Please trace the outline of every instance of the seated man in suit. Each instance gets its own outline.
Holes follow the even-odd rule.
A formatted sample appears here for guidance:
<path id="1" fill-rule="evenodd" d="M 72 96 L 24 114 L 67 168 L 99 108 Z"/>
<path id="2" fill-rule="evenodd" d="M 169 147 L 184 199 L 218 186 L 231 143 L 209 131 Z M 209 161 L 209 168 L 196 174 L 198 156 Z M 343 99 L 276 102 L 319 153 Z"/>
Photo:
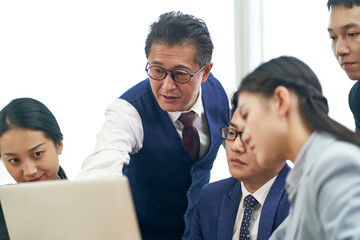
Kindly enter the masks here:
<path id="1" fill-rule="evenodd" d="M 232 99 L 232 117 L 228 127 L 221 128 L 222 137 L 225 141 L 226 152 L 229 169 L 232 177 L 205 185 L 201 191 L 199 197 L 195 210 L 191 234 L 191 240 L 212 240 L 219 239 L 223 240 L 254 239 L 268 239 L 272 233 L 288 215 L 289 207 L 288 197 L 284 189 L 285 179 L 290 169 L 288 165 L 284 162 L 272 168 L 264 169 L 260 167 L 256 161 L 254 153 L 244 145 L 241 139 L 242 129 L 241 119 L 237 109 L 237 93 L 235 93 Z M 253 205 L 245 206 L 249 198 Z"/>

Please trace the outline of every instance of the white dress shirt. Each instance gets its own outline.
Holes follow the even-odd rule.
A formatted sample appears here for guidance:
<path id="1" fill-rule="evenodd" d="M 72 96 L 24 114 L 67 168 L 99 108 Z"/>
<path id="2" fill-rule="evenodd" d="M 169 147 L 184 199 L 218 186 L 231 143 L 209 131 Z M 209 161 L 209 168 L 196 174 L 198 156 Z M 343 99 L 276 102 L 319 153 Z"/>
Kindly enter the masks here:
<path id="1" fill-rule="evenodd" d="M 133 105 L 122 99 L 116 99 L 113 103 L 109 104 L 105 112 L 106 119 L 101 130 L 97 136 L 97 141 L 95 151 L 86 158 L 84 162 L 80 173 L 75 179 L 85 179 L 101 177 L 110 177 L 122 175 L 123 164 L 128 164 L 130 160 L 130 154 L 134 154 L 142 148 L 144 136 L 142 122 L 139 114 Z M 200 94 L 194 105 L 190 110 L 195 112 L 195 116 L 194 125 L 198 130 L 200 141 L 200 157 L 204 156 L 208 150 L 209 140 L 209 132 L 202 101 L 202 92 L 200 87 Z M 183 125 L 178 119 L 182 112 L 167 112 L 179 134 L 182 139 L 182 131 Z"/>
<path id="2" fill-rule="evenodd" d="M 266 198 L 270 189 L 274 182 L 277 176 L 275 176 L 267 182 L 260 188 L 255 192 L 252 194 L 248 191 L 242 182 L 241 183 L 242 196 L 241 197 L 235 222 L 233 234 L 233 240 L 238 240 L 239 238 L 240 230 L 243 216 L 244 212 L 244 199 L 247 195 L 251 194 L 258 201 L 258 205 L 254 206 L 251 218 L 250 227 L 250 239 L 257 239 L 257 235 L 258 231 L 261 212 Z"/>

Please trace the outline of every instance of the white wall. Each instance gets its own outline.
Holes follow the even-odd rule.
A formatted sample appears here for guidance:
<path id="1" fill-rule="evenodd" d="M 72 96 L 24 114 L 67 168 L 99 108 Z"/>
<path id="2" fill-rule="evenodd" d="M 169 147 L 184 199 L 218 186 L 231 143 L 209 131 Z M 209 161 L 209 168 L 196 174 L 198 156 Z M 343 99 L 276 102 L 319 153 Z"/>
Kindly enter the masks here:
<path id="1" fill-rule="evenodd" d="M 99 0 L 66 0 L 60 1 L 45 0 L 0 1 L 0 110 L 12 99 L 20 97 L 33 97 L 46 104 L 56 117 L 64 135 L 64 150 L 60 158 L 60 162 L 71 180 L 77 175 L 83 161 L 94 148 L 97 134 L 103 124 L 106 105 L 118 97 L 131 86 L 147 77 L 145 72 L 146 58 L 144 52 L 144 45 L 149 25 L 161 14 L 168 11 L 179 10 L 203 19 L 208 25 L 215 47 L 213 57 L 213 73 L 220 79 L 227 89 L 234 90 L 234 47 L 233 1 L 201 0 L 185 0 L 179 1 L 157 0 L 149 1 L 145 0 L 133 1 Z M 226 175 L 227 170 L 224 150 L 220 150 L 219 173 L 213 173 L 213 179 Z M 9 178 L 1 163 L 0 174 L 0 184 L 8 182 Z"/>
<path id="2" fill-rule="evenodd" d="M 230 91 L 235 89 L 234 10 L 233 1 L 203 0 L 192 0 L 173 1 L 165 0 L 116 1 L 84 0 L 44 1 L 36 0 L 32 1 L 21 0 L 17 1 L 0 1 L 0 108 L 4 107 L 12 98 L 28 96 L 43 101 L 52 111 L 57 118 L 64 135 L 64 151 L 61 157 L 61 164 L 71 179 L 80 171 L 81 163 L 94 148 L 96 136 L 104 120 L 104 112 L 106 105 L 122 94 L 128 88 L 146 77 L 144 69 L 146 60 L 143 48 L 149 25 L 162 13 L 171 10 L 180 10 L 204 19 L 207 23 L 213 39 L 215 47 L 213 58 L 214 65 L 213 72 Z M 329 38 L 327 32 L 328 12 L 326 6 L 327 0 L 249 0 L 249 22 L 249 30 L 258 32 L 261 27 L 264 39 L 252 33 L 249 37 L 253 50 L 249 54 L 250 67 L 254 68 L 261 55 L 266 60 L 282 55 L 292 55 L 306 62 L 317 74 L 323 86 L 324 94 L 328 99 L 330 108 L 330 116 L 350 128 L 354 128 L 353 118 L 347 103 L 347 95 L 352 83 L 338 65 L 331 51 Z M 226 164 L 224 149 L 221 148 L 212 173 L 212 181 L 229 176 Z M 9 181 L 5 170 L 0 167 L 0 184 Z M 263 27 L 259 22 L 259 12 L 263 14 Z M 264 9 L 255 8 L 259 2 L 263 2 Z M 260 43 L 263 48 L 263 53 L 255 46 Z M 242 50 L 237 50 L 237 54 L 243 54 Z"/>
<path id="3" fill-rule="evenodd" d="M 293 0 L 263 0 L 264 4 L 264 38 L 263 43 L 265 61 L 281 55 L 291 55 L 300 59 L 309 65 L 317 75 L 322 85 L 324 97 L 327 97 L 330 110 L 329 115 L 333 118 L 347 127 L 354 130 L 355 126 L 354 120 L 348 104 L 348 93 L 354 82 L 348 79 L 345 73 L 340 67 L 335 58 L 332 52 L 330 39 L 327 31 L 328 25 L 328 19 L 327 0 L 303 0 L 299 1 Z"/>

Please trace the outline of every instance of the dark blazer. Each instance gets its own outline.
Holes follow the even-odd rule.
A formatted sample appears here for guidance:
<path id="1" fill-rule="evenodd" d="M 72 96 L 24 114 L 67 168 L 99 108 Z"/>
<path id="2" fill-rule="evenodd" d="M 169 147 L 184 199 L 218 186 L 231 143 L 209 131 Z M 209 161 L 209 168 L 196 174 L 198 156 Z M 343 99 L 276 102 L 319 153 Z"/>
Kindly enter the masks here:
<path id="1" fill-rule="evenodd" d="M 350 108 L 353 114 L 355 120 L 355 124 L 357 131 L 360 131 L 360 81 L 356 81 L 356 82 L 351 89 L 349 93 L 348 100 Z"/>
<path id="2" fill-rule="evenodd" d="M 242 191 L 241 190 L 241 183 L 233 177 L 208 184 L 201 191 L 195 211 L 191 233 L 191 240 L 231 240 Z M 288 197 L 284 189 L 285 180 L 290 168 L 286 163 L 275 180 L 265 200 L 260 217 L 258 236 L 258 240 L 268 239 L 272 233 L 288 215 L 289 207 Z"/>

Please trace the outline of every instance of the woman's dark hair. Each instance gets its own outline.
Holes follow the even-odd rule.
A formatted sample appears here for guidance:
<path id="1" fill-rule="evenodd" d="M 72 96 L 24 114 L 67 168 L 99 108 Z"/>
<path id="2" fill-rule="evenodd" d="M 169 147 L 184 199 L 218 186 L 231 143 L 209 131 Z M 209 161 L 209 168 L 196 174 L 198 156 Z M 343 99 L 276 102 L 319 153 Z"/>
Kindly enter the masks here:
<path id="1" fill-rule="evenodd" d="M 13 100 L 0 111 L 0 136 L 2 135 L 10 129 L 19 127 L 34 130 L 39 130 L 41 131 L 56 144 L 60 144 L 63 139 L 63 136 L 61 132 L 58 124 L 54 116 L 48 108 L 41 102 L 31 98 L 19 98 Z"/>
<path id="2" fill-rule="evenodd" d="M 261 65 L 243 79 L 238 90 L 237 94 L 240 94 L 240 92 L 245 91 L 262 94 L 265 97 L 271 97 L 278 86 L 284 86 L 296 94 L 299 100 L 299 108 L 304 121 L 310 129 L 327 132 L 335 136 L 337 139 L 353 143 L 360 146 L 360 140 L 353 132 L 332 119 L 328 115 L 328 106 L 326 98 L 322 94 L 322 90 L 320 82 L 315 74 L 308 65 L 296 58 L 288 56 L 283 56 L 271 60 Z"/>
<path id="3" fill-rule="evenodd" d="M 161 15 L 156 22 L 155 22 L 150 26 L 150 30 L 146 40 L 145 51 L 146 56 L 148 59 L 150 50 L 153 43 L 165 44 L 170 46 L 186 44 L 194 45 L 196 49 L 195 57 L 194 61 L 201 67 L 211 61 L 213 49 L 214 47 L 207 27 L 204 21 L 193 16 L 179 12 L 168 12 Z"/>

